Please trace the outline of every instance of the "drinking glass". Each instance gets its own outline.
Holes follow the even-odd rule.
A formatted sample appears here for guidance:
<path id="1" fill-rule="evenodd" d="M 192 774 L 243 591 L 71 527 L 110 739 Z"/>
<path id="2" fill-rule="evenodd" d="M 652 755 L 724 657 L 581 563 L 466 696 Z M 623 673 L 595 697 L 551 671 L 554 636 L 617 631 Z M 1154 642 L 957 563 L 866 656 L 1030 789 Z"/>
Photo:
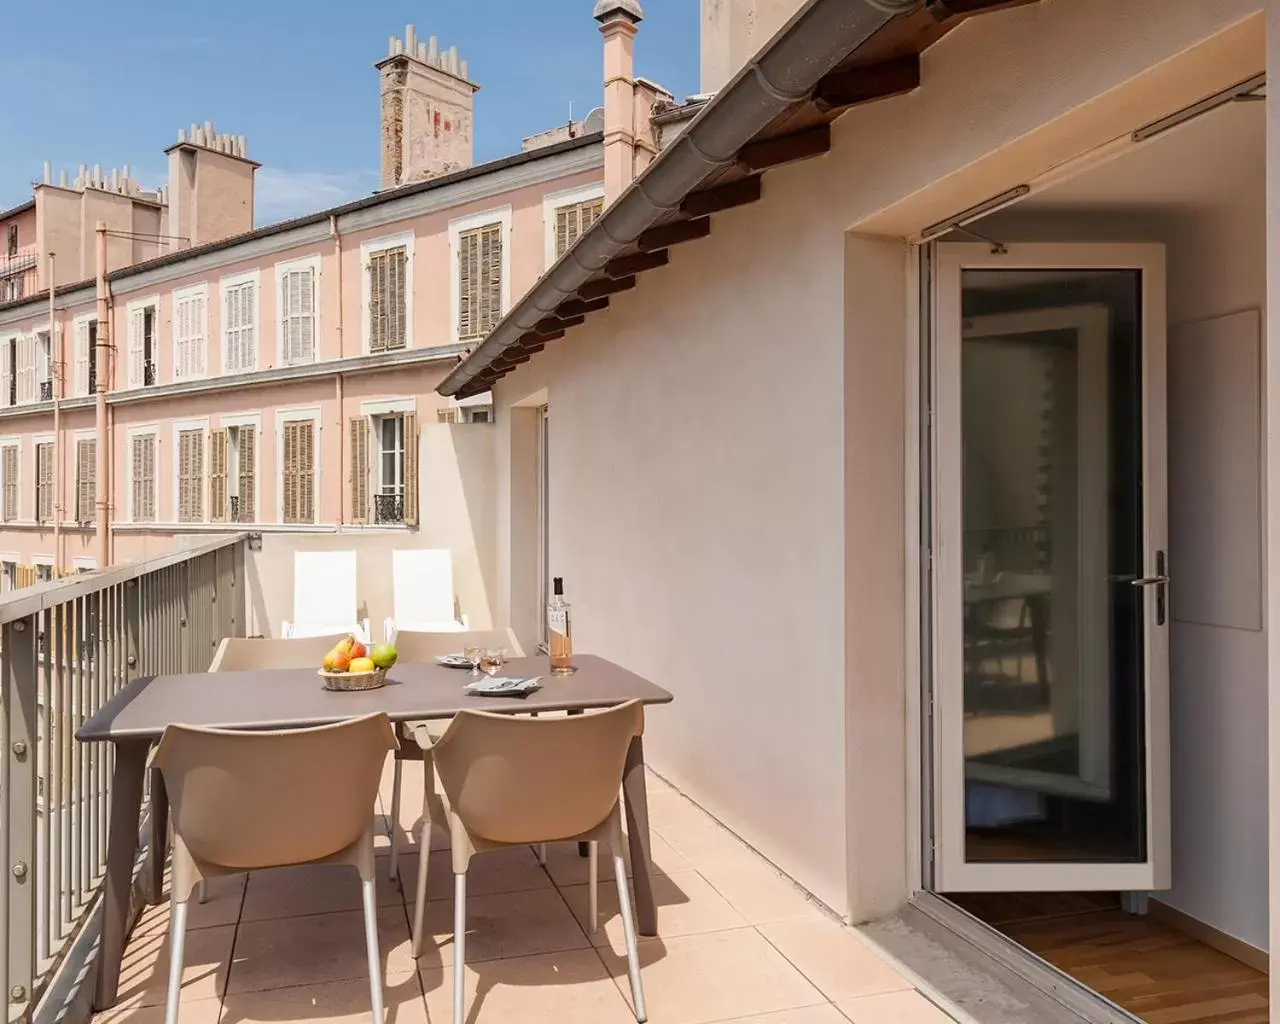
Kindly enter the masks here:
<path id="1" fill-rule="evenodd" d="M 464 647 L 463 652 L 464 657 L 469 661 L 472 667 L 472 675 L 479 676 L 483 658 L 483 650 L 480 646 L 474 645 Z"/>
<path id="2" fill-rule="evenodd" d="M 495 675 L 504 663 L 506 651 L 504 648 L 490 648 L 483 651 L 481 662 L 481 666 L 490 676 Z"/>

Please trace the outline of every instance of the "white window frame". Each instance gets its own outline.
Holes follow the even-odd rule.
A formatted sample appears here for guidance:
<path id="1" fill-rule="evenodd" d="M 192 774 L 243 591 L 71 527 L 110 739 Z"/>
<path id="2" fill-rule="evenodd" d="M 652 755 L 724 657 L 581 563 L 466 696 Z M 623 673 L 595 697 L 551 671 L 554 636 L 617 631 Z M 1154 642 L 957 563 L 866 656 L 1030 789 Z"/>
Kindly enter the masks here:
<path id="1" fill-rule="evenodd" d="M 372 255 L 404 245 L 406 254 L 405 277 L 405 350 L 413 348 L 414 325 L 413 318 L 414 245 L 415 235 L 410 231 L 367 240 L 360 247 L 362 293 L 360 314 L 362 326 L 362 353 L 370 355 L 371 329 L 369 312 L 371 300 L 371 276 L 369 264 Z"/>
<path id="2" fill-rule="evenodd" d="M 223 430 L 234 427 L 253 427 L 256 433 L 254 472 L 254 491 L 253 500 L 257 521 L 262 522 L 260 497 L 261 493 L 262 439 L 262 415 L 257 411 L 222 415 L 218 422 L 218 429 Z M 228 496 L 238 495 L 239 481 L 239 450 L 238 441 L 234 453 L 229 443 L 228 448 L 228 475 L 227 490 Z"/>
<path id="3" fill-rule="evenodd" d="M 78 314 L 73 318 L 71 338 L 71 357 L 68 361 L 72 368 L 71 373 L 71 392 L 73 397 L 85 397 L 94 393 L 91 387 L 82 392 L 79 387 L 77 364 L 78 360 L 77 347 L 81 325 L 96 322 L 98 318 L 96 311 Z M 95 346 L 91 343 L 87 352 L 86 385 L 89 385 L 90 367 L 96 371 L 95 361 L 96 356 L 93 350 Z M 96 372 L 93 374 L 96 384 Z"/>
<path id="4" fill-rule="evenodd" d="M 98 567 L 98 563 L 96 558 L 91 556 L 73 556 L 72 561 L 72 567 L 75 572 L 81 572 L 96 571 Z"/>
<path id="5" fill-rule="evenodd" d="M 19 492 L 19 521 L 39 524 L 38 492 L 39 476 L 38 450 L 40 445 L 49 443 L 53 448 L 54 461 L 53 470 L 53 493 L 51 499 L 52 515 L 47 524 L 51 525 L 62 516 L 61 522 L 65 522 L 65 508 L 61 513 L 57 506 L 59 466 L 57 461 L 58 447 L 55 442 L 55 434 L 51 431 L 31 435 L 29 439 L 31 452 L 32 478 L 30 483 L 36 487 L 30 493 L 32 515 L 29 520 L 23 520 L 20 514 L 22 505 L 21 488 Z M 23 463 L 21 447 L 19 453 L 19 464 Z"/>
<path id="6" fill-rule="evenodd" d="M 322 259 L 320 254 L 276 263 L 274 267 L 276 302 L 275 314 L 276 366 L 309 365 L 320 362 L 321 287 Z M 285 350 L 285 336 L 283 316 L 285 307 L 284 284 L 286 275 L 292 272 L 310 269 L 313 273 L 313 358 L 310 363 L 293 363 L 288 361 Z M 362 270 L 365 280 L 365 288 L 368 289 L 368 272 Z M 362 250 L 362 269 L 365 262 Z M 367 315 L 365 328 L 368 332 Z"/>
<path id="7" fill-rule="evenodd" d="M 53 554 L 33 554 L 30 559 L 30 564 L 34 568 L 44 567 L 50 569 L 50 579 L 56 579 L 56 575 L 55 560 Z M 36 572 L 36 583 L 41 582 L 38 571 Z"/>
<path id="8" fill-rule="evenodd" d="M 310 528 L 322 524 L 322 497 L 321 480 L 322 454 L 322 417 L 320 406 L 308 406 L 277 410 L 275 418 L 276 428 L 275 432 L 276 462 L 275 482 L 276 500 L 276 524 L 284 526 L 283 511 L 283 486 L 284 464 L 283 453 L 284 423 L 309 420 L 313 422 L 314 451 L 313 486 L 315 497 L 314 521 L 309 524 L 286 524 L 291 527 Z"/>
<path id="9" fill-rule="evenodd" d="M 142 355 L 143 365 L 138 368 L 138 384 L 131 383 L 134 378 L 133 355 L 130 349 L 129 325 L 133 315 L 136 311 L 150 307 L 154 309 L 153 320 L 152 355 L 156 370 L 154 383 L 159 384 L 159 337 L 161 298 L 158 293 L 149 296 L 132 300 L 126 304 L 126 314 L 124 326 L 126 374 L 125 379 L 125 388 L 140 389 L 145 387 L 145 340 L 143 346 Z"/>
<path id="10" fill-rule="evenodd" d="M 369 440 L 369 472 L 368 491 L 371 507 L 365 512 L 370 518 L 370 525 L 373 525 L 373 507 L 376 495 L 381 492 L 381 473 L 382 439 L 375 426 L 380 418 L 398 415 L 415 414 L 417 410 L 416 398 L 405 397 L 361 402 L 361 415 L 365 419 Z M 402 427 L 402 451 L 401 474 L 406 475 L 409 438 L 404 436 Z M 393 528 L 400 524 L 376 524 L 382 529 Z M 401 480 L 402 494 L 407 492 L 408 481 Z M 421 468 L 419 464 L 419 480 L 421 480 Z"/>
<path id="11" fill-rule="evenodd" d="M 149 436 L 153 438 L 156 474 L 153 480 L 153 502 L 155 515 L 153 520 L 139 525 L 153 526 L 165 521 L 160 514 L 159 500 L 160 490 L 158 475 L 160 463 L 160 428 L 155 423 L 128 427 L 125 433 L 125 497 L 127 520 L 131 524 L 136 522 L 134 503 L 134 487 L 132 445 L 135 438 Z"/>
<path id="12" fill-rule="evenodd" d="M 450 310 L 450 327 L 449 336 L 453 344 L 459 344 L 460 286 L 458 260 L 461 234 L 497 223 L 502 227 L 502 282 L 501 286 L 503 317 L 511 310 L 511 254 L 512 208 L 509 204 L 451 220 L 448 225 L 449 250 Z"/>
<path id="13" fill-rule="evenodd" d="M 0 437 L 0 524 L 9 525 L 24 522 L 22 515 L 21 484 L 22 477 L 21 468 L 23 463 L 22 454 L 22 435 L 9 435 Z M 13 447 L 17 449 L 17 500 L 14 519 L 6 521 L 2 518 L 4 487 L 6 483 L 3 476 L 3 450 L 7 447 Z"/>
<path id="14" fill-rule="evenodd" d="M 184 527 L 209 523 L 209 487 L 210 419 L 205 417 L 196 419 L 173 421 L 172 426 L 172 458 L 170 462 L 171 480 L 171 522 Z M 180 434 L 183 432 L 198 429 L 203 430 L 202 460 L 203 464 L 201 509 L 202 519 L 192 522 L 180 522 L 180 487 L 181 477 L 180 454 Z M 157 469 L 160 460 L 157 451 Z M 157 508 L 157 521 L 161 520 Z"/>
<path id="15" fill-rule="evenodd" d="M 545 267 L 549 269 L 556 261 L 555 249 L 556 237 L 556 212 L 561 208 L 597 199 L 603 199 L 605 193 L 603 181 L 579 187 L 545 194 L 542 203 L 542 212 L 545 246 Z"/>
<path id="16" fill-rule="evenodd" d="M 255 269 L 242 273 L 221 277 L 219 281 L 219 342 L 222 372 L 227 375 L 254 372 L 260 367 L 261 323 L 261 270 Z M 252 358 L 249 366 L 232 369 L 229 365 L 229 340 L 226 302 L 228 290 L 252 285 L 254 314 L 251 329 L 251 340 Z"/>
<path id="17" fill-rule="evenodd" d="M 18 405 L 17 397 L 16 380 L 14 386 L 14 400 L 11 404 L 9 400 L 10 387 L 9 378 L 16 378 L 18 370 L 17 365 L 17 352 L 21 339 L 21 332 L 9 332 L 0 334 L 0 349 L 6 349 L 12 343 L 14 347 L 14 356 L 10 361 L 8 378 L 0 372 L 0 409 Z M 0 355 L 0 360 L 4 359 Z"/>
<path id="18" fill-rule="evenodd" d="M 170 318 L 172 339 L 173 381 L 178 382 L 203 379 L 207 377 L 209 360 L 208 347 L 210 333 L 211 311 L 209 307 L 209 287 L 207 281 L 175 290 L 171 294 Z M 199 372 L 189 375 L 181 375 L 181 364 L 179 352 L 179 319 L 178 310 L 181 302 L 199 296 L 204 298 L 204 322 L 202 334 L 201 365 Z"/>
<path id="19" fill-rule="evenodd" d="M 71 487 L 74 496 L 71 502 L 72 509 L 76 514 L 71 518 L 71 522 L 77 526 L 83 525 L 79 515 L 79 443 L 83 441 L 93 441 L 95 445 L 95 454 L 94 519 L 88 521 L 88 525 L 92 526 L 96 521 L 97 510 L 96 506 L 97 490 L 97 471 L 99 460 L 97 449 L 98 434 L 95 428 L 75 430 L 72 434 L 70 452 L 71 457 L 74 462 L 73 476 Z M 56 503 L 56 487 L 57 467 L 55 463 L 55 505 Z M 64 496 L 67 491 L 64 487 Z"/>
<path id="20" fill-rule="evenodd" d="M 2 551 L 0 555 L 0 592 L 11 593 L 16 589 L 16 568 L 22 563 L 17 551 Z M 14 574 L 11 580 L 7 573 L 7 569 L 9 565 L 13 566 Z"/>

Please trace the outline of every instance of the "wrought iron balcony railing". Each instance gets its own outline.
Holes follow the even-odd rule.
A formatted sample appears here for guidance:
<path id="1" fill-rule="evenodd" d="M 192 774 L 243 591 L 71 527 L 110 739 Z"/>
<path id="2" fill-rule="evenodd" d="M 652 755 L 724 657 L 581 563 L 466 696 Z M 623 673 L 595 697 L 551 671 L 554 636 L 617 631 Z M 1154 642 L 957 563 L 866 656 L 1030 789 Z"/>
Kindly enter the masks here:
<path id="1" fill-rule="evenodd" d="M 374 498 L 374 524 L 402 524 L 404 520 L 404 498 L 402 494 L 376 494 Z"/>
<path id="2" fill-rule="evenodd" d="M 8 1002 L 8 1020 L 51 1021 L 59 1015 L 64 986 L 74 984 L 85 958 L 75 951 L 91 947 L 100 916 L 94 913 L 106 866 L 112 752 L 105 744 L 76 744 L 75 730 L 132 680 L 152 674 L 205 671 L 222 638 L 245 635 L 244 573 L 246 538 L 242 536 L 191 549 L 17 590 L 0 598 L 0 718 L 4 739 L 0 752 L 0 820 L 8 861 L 0 886 L 0 935 L 0 988 Z"/>
<path id="3" fill-rule="evenodd" d="M 53 380 L 45 380 L 40 382 L 40 401 L 51 401 L 53 397 Z"/>

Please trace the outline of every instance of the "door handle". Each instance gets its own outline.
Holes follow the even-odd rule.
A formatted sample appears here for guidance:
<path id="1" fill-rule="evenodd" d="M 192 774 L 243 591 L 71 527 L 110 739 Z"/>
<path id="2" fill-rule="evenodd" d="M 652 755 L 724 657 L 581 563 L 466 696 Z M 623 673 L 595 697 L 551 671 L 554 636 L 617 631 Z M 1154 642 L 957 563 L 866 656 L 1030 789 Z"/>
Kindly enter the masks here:
<path id="1" fill-rule="evenodd" d="M 1170 582 L 1170 577 L 1166 575 L 1158 575 L 1147 577 L 1135 577 L 1127 580 L 1133 587 L 1163 586 Z"/>
<path id="2" fill-rule="evenodd" d="M 1156 572 L 1149 576 L 1140 576 L 1133 574 L 1109 575 L 1107 578 L 1108 582 L 1119 584 L 1128 584 L 1136 588 L 1156 587 L 1156 615 L 1157 625 L 1164 625 L 1167 618 L 1167 586 L 1172 581 L 1166 570 L 1166 553 L 1162 550 L 1156 552 Z"/>

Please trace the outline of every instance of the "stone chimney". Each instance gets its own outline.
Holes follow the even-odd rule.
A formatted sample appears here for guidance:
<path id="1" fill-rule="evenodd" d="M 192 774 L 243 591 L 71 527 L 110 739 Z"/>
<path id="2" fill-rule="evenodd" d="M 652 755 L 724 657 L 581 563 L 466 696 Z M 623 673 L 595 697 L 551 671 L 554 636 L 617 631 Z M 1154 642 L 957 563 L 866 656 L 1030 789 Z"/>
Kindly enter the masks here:
<path id="1" fill-rule="evenodd" d="M 183 248 L 210 243 L 250 231 L 254 225 L 254 175 L 260 164 L 247 158 L 247 138 L 216 131 L 212 123 L 207 121 L 202 125 L 194 123 L 187 129 L 179 129 L 177 143 L 165 150 L 169 158 L 169 184 L 167 190 L 167 234 L 175 238 L 174 247 Z"/>
<path id="2" fill-rule="evenodd" d="M 803 4 L 803 0 L 701 0 L 700 65 L 700 93 L 714 93 L 723 87 L 782 27 Z"/>
<path id="3" fill-rule="evenodd" d="M 644 13 L 638 0 L 597 0 L 593 13 L 604 39 L 604 200 L 606 206 L 613 202 L 627 187 L 635 176 L 636 118 L 636 82 L 633 71 L 634 40 Z"/>
<path id="4" fill-rule="evenodd" d="M 443 52 L 434 36 L 425 42 L 418 41 L 413 25 L 407 25 L 404 39 L 390 36 L 387 57 L 374 65 L 379 70 L 381 103 L 381 167 L 380 188 L 384 190 L 469 168 L 473 161 L 473 97 L 479 87 L 469 80 L 467 61 L 460 59 L 456 45 Z"/>

